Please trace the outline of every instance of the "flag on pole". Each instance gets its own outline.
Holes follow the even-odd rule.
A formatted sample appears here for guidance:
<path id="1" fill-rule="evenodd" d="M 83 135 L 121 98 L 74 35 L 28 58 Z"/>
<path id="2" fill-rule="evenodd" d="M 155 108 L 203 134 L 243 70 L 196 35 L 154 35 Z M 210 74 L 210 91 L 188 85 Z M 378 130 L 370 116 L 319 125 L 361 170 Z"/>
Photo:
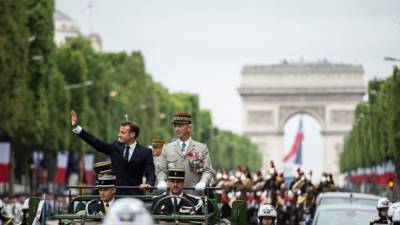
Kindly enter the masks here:
<path id="1" fill-rule="evenodd" d="M 298 131 L 295 138 L 294 142 L 290 150 L 286 156 L 284 158 L 284 163 L 289 163 L 291 162 L 295 164 L 302 165 L 302 143 L 304 139 L 303 127 L 302 122 L 303 117 L 300 118 L 300 119 Z"/>
<path id="2" fill-rule="evenodd" d="M 57 157 L 57 164 L 56 177 L 56 181 L 55 179 L 56 184 L 60 184 L 61 185 L 65 183 L 66 172 L 67 168 L 68 154 L 68 152 L 62 153 L 64 152 L 58 152 Z"/>
<path id="3" fill-rule="evenodd" d="M 10 150 L 11 146 L 9 142 L 0 142 L 0 172 L 1 170 L 0 177 L 0 182 L 4 182 L 7 183 L 9 179 L 9 173 L 10 155 Z"/>
<path id="4" fill-rule="evenodd" d="M 84 164 L 85 168 L 84 167 L 85 172 L 86 180 L 88 184 L 93 184 L 93 166 L 94 158 L 93 154 L 86 154 L 84 158 L 85 162 Z"/>

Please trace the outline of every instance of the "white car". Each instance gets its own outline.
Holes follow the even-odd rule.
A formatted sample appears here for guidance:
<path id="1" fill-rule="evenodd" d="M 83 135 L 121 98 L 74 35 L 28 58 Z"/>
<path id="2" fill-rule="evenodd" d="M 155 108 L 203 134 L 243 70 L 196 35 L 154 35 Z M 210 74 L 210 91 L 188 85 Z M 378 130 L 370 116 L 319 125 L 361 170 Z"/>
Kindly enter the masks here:
<path id="1" fill-rule="evenodd" d="M 332 204 L 352 204 L 369 205 L 375 207 L 376 207 L 379 197 L 374 195 L 368 194 L 357 193 L 343 192 L 326 192 L 318 195 L 316 202 L 316 206 L 318 207 L 323 205 Z"/>
<path id="2" fill-rule="evenodd" d="M 370 221 L 378 216 L 377 210 L 376 210 L 375 206 L 364 205 L 354 204 L 329 204 L 325 205 L 322 205 L 318 207 L 313 220 L 312 225 L 364 225 L 369 224 Z"/>

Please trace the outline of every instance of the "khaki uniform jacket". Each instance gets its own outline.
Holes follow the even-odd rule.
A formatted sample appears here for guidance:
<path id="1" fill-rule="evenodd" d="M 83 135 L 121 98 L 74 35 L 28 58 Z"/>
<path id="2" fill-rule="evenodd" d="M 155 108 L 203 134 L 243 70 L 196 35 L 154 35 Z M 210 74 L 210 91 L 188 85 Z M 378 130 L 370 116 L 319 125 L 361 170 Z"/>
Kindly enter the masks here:
<path id="1" fill-rule="evenodd" d="M 207 146 L 205 144 L 192 140 L 184 153 L 181 149 L 178 140 L 171 143 L 165 144 L 161 153 L 159 161 L 159 170 L 157 176 L 158 182 L 162 181 L 167 181 L 168 170 L 172 168 L 185 168 L 185 182 L 184 187 L 192 187 L 200 181 L 209 184 L 215 174 L 215 172 L 212 167 L 211 159 L 209 158 L 209 154 Z"/>
<path id="2" fill-rule="evenodd" d="M 158 174 L 160 169 L 159 170 L 160 164 L 160 156 L 153 156 L 153 160 L 155 168 L 155 172 L 156 176 Z"/>

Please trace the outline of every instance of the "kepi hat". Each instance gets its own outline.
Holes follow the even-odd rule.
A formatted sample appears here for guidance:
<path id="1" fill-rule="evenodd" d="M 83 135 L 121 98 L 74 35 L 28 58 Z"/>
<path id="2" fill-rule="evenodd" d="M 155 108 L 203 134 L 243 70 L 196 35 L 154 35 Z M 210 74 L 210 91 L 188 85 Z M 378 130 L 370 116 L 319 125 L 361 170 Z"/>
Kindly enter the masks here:
<path id="1" fill-rule="evenodd" d="M 191 124 L 192 122 L 192 117 L 191 113 L 187 112 L 177 112 L 173 115 L 173 119 L 172 124 Z"/>
<path id="2" fill-rule="evenodd" d="M 154 148 L 162 147 L 165 143 L 165 141 L 160 139 L 153 139 L 152 142 L 153 149 Z"/>
<path id="3" fill-rule="evenodd" d="M 101 177 L 97 180 L 97 182 L 96 187 L 99 188 L 106 188 L 115 187 L 116 179 L 117 178 L 113 175 L 105 175 Z"/>
<path id="4" fill-rule="evenodd" d="M 185 171 L 184 169 L 176 168 L 171 168 L 170 170 L 169 168 L 168 175 L 168 179 L 173 179 L 184 180 L 185 178 Z"/>
<path id="5" fill-rule="evenodd" d="M 95 163 L 94 168 L 95 173 L 98 174 L 108 173 L 112 173 L 112 171 L 111 162 L 102 161 L 104 162 L 99 162 Z"/>

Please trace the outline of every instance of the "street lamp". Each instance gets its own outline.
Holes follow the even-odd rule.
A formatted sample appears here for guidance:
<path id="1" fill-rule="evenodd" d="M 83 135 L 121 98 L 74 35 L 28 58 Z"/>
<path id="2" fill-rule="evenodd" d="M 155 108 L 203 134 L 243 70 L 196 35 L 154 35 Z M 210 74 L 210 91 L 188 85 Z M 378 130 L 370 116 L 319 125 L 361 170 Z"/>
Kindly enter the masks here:
<path id="1" fill-rule="evenodd" d="M 400 59 L 392 57 L 384 57 L 384 60 L 389 61 L 400 62 Z"/>
<path id="2" fill-rule="evenodd" d="M 77 89 L 85 86 L 89 86 L 93 85 L 93 81 L 89 80 L 87 81 L 86 81 L 82 83 L 71 84 L 69 85 L 64 86 L 65 91 L 66 90 Z"/>

